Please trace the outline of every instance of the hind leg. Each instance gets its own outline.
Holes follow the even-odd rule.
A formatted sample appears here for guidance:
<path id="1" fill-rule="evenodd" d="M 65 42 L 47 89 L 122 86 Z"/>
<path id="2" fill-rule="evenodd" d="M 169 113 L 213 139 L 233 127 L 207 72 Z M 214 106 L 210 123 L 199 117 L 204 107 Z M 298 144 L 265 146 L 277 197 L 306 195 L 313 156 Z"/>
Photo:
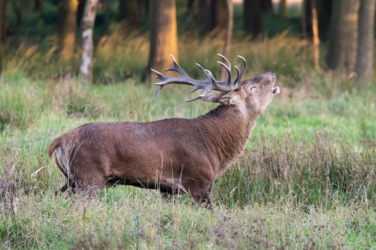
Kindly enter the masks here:
<path id="1" fill-rule="evenodd" d="M 164 192 L 166 193 L 161 193 L 161 198 L 163 203 L 168 204 L 172 203 L 174 199 L 174 194 L 172 193 Z"/>
<path id="2" fill-rule="evenodd" d="M 76 183 L 76 187 L 74 190 L 78 193 L 80 193 L 89 199 L 94 199 L 104 187 L 105 186 L 107 182 L 107 178 L 103 177 L 103 175 L 99 173 L 93 172 L 80 176 L 78 176 L 77 175 L 75 185 Z"/>
<path id="3" fill-rule="evenodd" d="M 60 170 L 64 175 L 67 179 L 67 181 L 65 185 L 64 185 L 56 191 L 55 192 L 55 196 L 59 194 L 64 193 L 69 187 L 73 190 L 75 186 L 74 181 L 68 178 L 68 175 L 65 168 L 61 165 L 63 164 L 62 161 L 59 161 L 58 156 L 62 157 L 61 154 L 60 148 L 58 148 L 56 153 L 55 154 L 55 160 L 56 164 Z"/>
<path id="4" fill-rule="evenodd" d="M 68 188 L 68 181 L 66 184 L 56 191 L 55 192 L 55 196 L 57 196 L 57 195 L 62 193 L 66 191 Z"/>
<path id="5" fill-rule="evenodd" d="M 99 193 L 103 188 L 105 186 L 106 182 L 102 182 L 94 181 L 96 182 L 88 183 L 78 184 L 78 185 L 76 190 L 90 200 L 96 198 Z"/>
<path id="6" fill-rule="evenodd" d="M 55 192 L 55 196 L 59 194 L 64 193 L 68 188 L 72 188 L 71 189 L 69 193 L 69 195 L 75 194 L 74 193 L 74 191 L 76 186 L 73 180 L 67 180 L 66 184 L 64 185 L 56 191 Z"/>
<path id="7" fill-rule="evenodd" d="M 192 185 L 189 188 L 190 193 L 193 198 L 198 205 L 202 205 L 206 208 L 210 210 L 213 210 L 211 194 L 212 183 L 208 182 L 197 182 Z"/>

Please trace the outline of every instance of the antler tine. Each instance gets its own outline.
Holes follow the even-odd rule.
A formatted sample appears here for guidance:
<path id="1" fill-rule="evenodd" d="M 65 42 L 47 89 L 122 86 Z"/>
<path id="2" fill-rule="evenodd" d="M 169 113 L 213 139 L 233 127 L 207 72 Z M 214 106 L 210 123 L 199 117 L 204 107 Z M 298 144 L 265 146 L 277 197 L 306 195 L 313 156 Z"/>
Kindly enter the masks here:
<path id="1" fill-rule="evenodd" d="M 223 63 L 219 61 L 216 62 L 220 64 L 226 69 L 227 73 L 227 75 L 225 81 L 218 81 L 217 83 L 221 83 L 223 82 L 225 86 L 226 85 L 229 85 L 231 81 L 231 69 L 229 68 Z"/>
<path id="2" fill-rule="evenodd" d="M 163 86 L 159 86 L 155 93 L 154 93 L 153 97 L 150 102 L 150 103 L 153 102 L 156 97 L 159 93 Z"/>
<path id="3" fill-rule="evenodd" d="M 170 77 L 166 76 L 159 72 L 153 69 L 151 70 L 157 74 L 156 78 L 160 80 L 160 82 L 155 84 L 159 86 L 159 87 L 155 93 L 151 101 L 152 102 L 159 93 L 163 86 L 173 83 L 180 84 L 191 85 L 195 87 L 189 92 L 193 92 L 198 90 L 199 89 L 204 89 L 203 93 L 196 98 L 189 101 L 193 101 L 198 99 L 207 94 L 211 89 L 212 84 L 211 81 L 210 77 L 203 67 L 201 65 L 197 64 L 199 68 L 204 74 L 206 79 L 204 80 L 196 80 L 190 77 L 178 64 L 175 59 L 172 55 L 170 55 L 172 58 L 174 65 L 172 68 L 169 68 L 164 71 L 174 71 L 180 74 L 180 76 L 178 77 Z"/>
<path id="4" fill-rule="evenodd" d="M 209 74 L 207 74 L 210 78 L 212 84 L 209 85 L 208 84 L 206 89 L 204 89 L 203 93 L 196 97 L 185 102 L 190 102 L 200 99 L 205 96 L 213 89 L 216 89 L 211 86 L 213 85 L 217 86 L 217 83 L 214 78 L 212 74 L 209 70 L 204 70 Z"/>
<path id="5" fill-rule="evenodd" d="M 238 81 L 240 82 L 244 71 L 246 67 L 247 64 L 245 58 L 239 55 L 236 56 L 240 58 L 243 60 L 243 66 L 240 72 L 240 73 Z"/>
<path id="6" fill-rule="evenodd" d="M 222 57 L 222 58 L 226 63 L 229 68 L 231 68 L 231 64 L 226 57 L 221 54 L 216 54 L 221 57 Z"/>
<path id="7" fill-rule="evenodd" d="M 178 64 L 175 59 L 173 55 L 170 54 L 170 55 L 172 58 L 174 66 L 165 70 L 166 71 L 174 71 L 179 73 L 181 75 L 179 76 L 187 77 L 188 75 Z"/>
<path id="8" fill-rule="evenodd" d="M 201 69 L 205 76 L 205 81 L 210 79 L 210 75 L 209 77 L 207 70 L 204 69 L 200 64 L 196 63 L 197 66 Z M 201 88 L 199 87 L 201 86 L 195 85 L 194 85 L 194 88 L 190 91 L 188 92 L 191 93 L 196 91 Z"/>
<path id="9" fill-rule="evenodd" d="M 237 72 L 237 75 L 233 82 L 231 83 L 231 87 L 234 87 L 232 88 L 236 87 L 236 90 L 238 90 L 240 86 L 241 85 L 237 83 L 239 83 L 240 72 L 239 74 L 239 69 L 236 65 L 235 67 Z M 239 86 L 236 86 L 237 85 Z"/>
<path id="10" fill-rule="evenodd" d="M 225 80 L 221 81 L 217 81 L 218 84 L 227 84 L 225 83 L 231 81 L 231 75 L 228 75 L 227 73 Z M 228 60 L 227 58 L 220 54 L 216 54 L 219 56 L 226 62 L 227 66 L 230 70 L 231 73 L 231 64 Z"/>
<path id="11" fill-rule="evenodd" d="M 166 76 L 159 72 L 153 69 L 150 69 L 157 74 L 157 79 L 160 79 L 160 83 L 154 83 L 159 86 L 154 95 L 151 101 L 152 102 L 159 93 L 164 86 L 172 83 L 190 85 L 195 87 L 189 93 L 194 92 L 200 89 L 203 89 L 203 92 L 198 96 L 186 102 L 191 102 L 201 98 L 205 96 L 212 90 L 216 90 L 226 92 L 237 90 L 241 89 L 240 80 L 246 66 L 246 62 L 243 57 L 239 56 L 243 61 L 243 67 L 241 71 L 236 66 L 237 75 L 234 81 L 231 83 L 231 64 L 223 55 L 217 54 L 222 57 L 227 64 L 217 61 L 224 67 L 227 72 L 226 80 L 222 81 L 216 81 L 213 75 L 209 70 L 205 70 L 202 66 L 196 63 L 199 69 L 203 72 L 205 76 L 205 80 L 196 80 L 191 78 L 178 64 L 173 56 L 171 55 L 174 65 L 174 66 L 165 70 L 166 71 L 175 71 L 181 75 L 178 77 L 170 77 Z"/>

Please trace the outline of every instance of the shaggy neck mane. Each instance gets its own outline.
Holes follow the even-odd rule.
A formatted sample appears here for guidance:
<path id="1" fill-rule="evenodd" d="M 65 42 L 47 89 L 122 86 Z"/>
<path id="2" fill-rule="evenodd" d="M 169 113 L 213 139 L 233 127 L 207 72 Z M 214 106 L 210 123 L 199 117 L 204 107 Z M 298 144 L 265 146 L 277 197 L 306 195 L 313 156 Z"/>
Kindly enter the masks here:
<path id="1" fill-rule="evenodd" d="M 197 126 L 201 133 L 207 151 L 214 153 L 217 159 L 212 159 L 213 162 L 219 160 L 221 166 L 219 171 L 223 171 L 226 167 L 238 158 L 244 150 L 248 141 L 257 117 L 252 117 L 251 119 L 247 116 L 241 113 L 237 106 L 229 105 L 219 105 L 216 109 L 212 110 L 206 114 L 195 119 L 198 121 Z"/>

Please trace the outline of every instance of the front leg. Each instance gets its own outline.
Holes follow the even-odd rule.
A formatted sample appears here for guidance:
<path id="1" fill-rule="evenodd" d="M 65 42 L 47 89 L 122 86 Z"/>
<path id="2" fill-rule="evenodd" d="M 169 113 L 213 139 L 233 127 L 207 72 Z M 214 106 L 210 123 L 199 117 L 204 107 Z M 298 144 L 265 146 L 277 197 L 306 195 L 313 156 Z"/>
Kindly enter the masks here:
<path id="1" fill-rule="evenodd" d="M 161 198 L 163 202 L 163 203 L 168 204 L 169 204 L 173 203 L 174 197 L 172 196 L 175 196 L 171 193 L 161 193 Z"/>
<path id="2" fill-rule="evenodd" d="M 212 182 L 205 181 L 201 182 L 196 181 L 198 182 L 193 182 L 189 187 L 189 191 L 191 195 L 197 204 L 201 206 L 201 205 L 210 210 L 213 210 L 214 208 L 212 204 L 211 192 L 212 186 Z"/>

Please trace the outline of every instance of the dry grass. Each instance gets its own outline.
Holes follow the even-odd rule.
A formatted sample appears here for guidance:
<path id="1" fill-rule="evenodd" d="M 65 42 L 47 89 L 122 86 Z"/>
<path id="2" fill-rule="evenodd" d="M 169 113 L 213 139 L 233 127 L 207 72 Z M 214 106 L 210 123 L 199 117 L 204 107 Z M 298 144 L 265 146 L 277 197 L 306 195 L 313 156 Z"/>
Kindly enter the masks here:
<path id="1" fill-rule="evenodd" d="M 64 178 L 52 161 L 46 160 L 46 149 L 50 140 L 33 135 L 10 142 L 2 147 L 0 175 L 1 198 L 0 203 L 0 235 L 3 248 L 47 249 L 121 249 L 125 248 L 146 249 L 152 248 L 183 249 L 221 248 L 228 249 L 320 249 L 325 248 L 340 249 L 344 247 L 365 248 L 374 246 L 374 239 L 376 235 L 375 188 L 376 143 L 372 140 L 365 140 L 357 147 L 348 143 L 340 132 L 316 132 L 315 138 L 303 138 L 296 142 L 289 133 L 280 138 L 271 136 L 259 135 L 252 141 L 243 157 L 216 182 L 213 192 L 216 209 L 214 213 L 196 207 L 188 196 L 177 197 L 173 204 L 164 204 L 156 191 L 120 186 L 114 189 L 105 189 L 95 201 L 87 202 L 79 197 L 72 198 L 54 197 L 53 193 L 63 182 Z"/>
<path id="2" fill-rule="evenodd" d="M 124 37 L 112 35 L 100 41 L 96 51 L 95 74 L 97 81 L 108 85 L 83 85 L 63 65 L 53 64 L 53 45 L 31 49 L 24 47 L 10 53 L 5 75 L 1 80 L 0 105 L 0 249 L 151 249 L 340 249 L 347 248 L 362 249 L 375 247 L 376 229 L 375 197 L 376 133 L 375 91 L 373 87 L 356 88 L 351 79 L 329 72 L 319 75 L 311 69 L 312 58 L 308 57 L 305 66 L 301 64 L 301 45 L 299 39 L 282 34 L 274 38 L 250 42 L 247 38 L 234 41 L 232 59 L 238 54 L 245 55 L 249 65 L 246 77 L 269 71 L 275 71 L 283 91 L 260 117 L 243 157 L 216 181 L 213 193 L 216 209 L 212 214 L 205 209 L 197 208 L 188 196 L 179 197 L 170 205 L 162 204 L 158 192 L 130 187 L 121 187 L 103 190 L 98 199 L 88 203 L 78 198 L 53 197 L 53 192 L 64 183 L 64 178 L 55 165 L 47 156 L 47 147 L 53 138 L 83 123 L 97 121 L 147 121 L 173 117 L 197 117 L 216 106 L 202 102 L 184 104 L 189 98 L 185 87 L 166 88 L 153 104 L 148 104 L 155 88 L 138 84 L 146 64 L 148 43 L 144 37 Z M 198 62 L 214 72 L 219 73 L 215 54 L 221 51 L 222 44 L 209 39 L 181 38 L 181 66 L 193 75 L 199 76 L 193 62 Z"/>

